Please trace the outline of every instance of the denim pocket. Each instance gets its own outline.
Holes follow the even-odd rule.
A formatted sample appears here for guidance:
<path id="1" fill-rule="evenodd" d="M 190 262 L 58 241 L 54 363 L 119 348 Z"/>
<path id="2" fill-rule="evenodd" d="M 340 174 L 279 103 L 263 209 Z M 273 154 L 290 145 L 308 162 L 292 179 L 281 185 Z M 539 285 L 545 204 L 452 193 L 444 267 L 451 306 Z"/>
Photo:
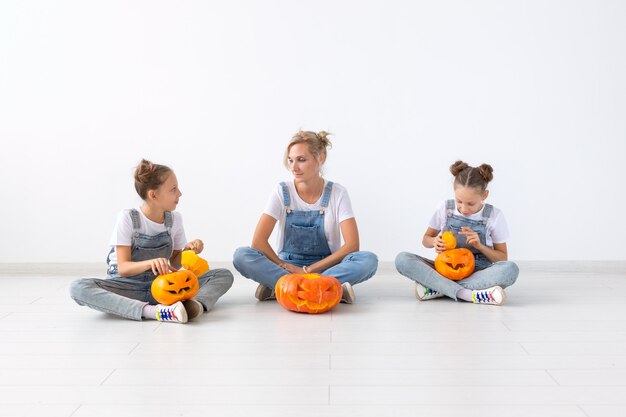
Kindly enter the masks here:
<path id="1" fill-rule="evenodd" d="M 169 243 L 155 247 L 142 247 L 137 245 L 132 248 L 132 256 L 131 254 L 132 261 L 141 261 L 158 258 L 169 258 L 171 254 L 171 247 Z"/>
<path id="2" fill-rule="evenodd" d="M 315 252 L 319 247 L 319 241 L 318 237 L 319 233 L 319 225 L 309 226 L 300 226 L 293 224 L 289 224 L 290 230 L 286 235 L 287 237 L 284 250 L 288 252 L 303 254 Z"/>

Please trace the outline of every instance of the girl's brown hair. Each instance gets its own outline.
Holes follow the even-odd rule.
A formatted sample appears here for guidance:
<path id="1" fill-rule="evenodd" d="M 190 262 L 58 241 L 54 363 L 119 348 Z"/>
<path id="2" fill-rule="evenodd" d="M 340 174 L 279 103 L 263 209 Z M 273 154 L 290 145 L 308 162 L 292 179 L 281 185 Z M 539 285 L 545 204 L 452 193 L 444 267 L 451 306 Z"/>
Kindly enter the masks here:
<path id="1" fill-rule="evenodd" d="M 326 157 L 328 148 L 332 148 L 332 144 L 327 137 L 330 133 L 323 131 L 319 132 L 305 131 L 300 130 L 293 136 L 286 149 L 284 157 L 284 165 L 289 168 L 288 160 L 291 147 L 297 144 L 303 143 L 307 145 L 310 153 L 321 163 L 322 157 Z"/>
<path id="2" fill-rule="evenodd" d="M 168 167 L 163 165 L 155 164 L 143 158 L 140 163 L 136 168 L 134 175 L 135 183 L 135 188 L 140 197 L 145 201 L 149 190 L 159 189 L 157 188 L 164 183 L 168 176 L 173 171 Z"/>
<path id="3" fill-rule="evenodd" d="M 472 167 L 462 161 L 459 160 L 450 166 L 450 171 L 455 178 L 454 181 L 454 187 L 461 186 L 477 189 L 482 194 L 487 188 L 488 183 L 493 179 L 493 168 L 488 164 L 484 163 L 477 167 Z"/>

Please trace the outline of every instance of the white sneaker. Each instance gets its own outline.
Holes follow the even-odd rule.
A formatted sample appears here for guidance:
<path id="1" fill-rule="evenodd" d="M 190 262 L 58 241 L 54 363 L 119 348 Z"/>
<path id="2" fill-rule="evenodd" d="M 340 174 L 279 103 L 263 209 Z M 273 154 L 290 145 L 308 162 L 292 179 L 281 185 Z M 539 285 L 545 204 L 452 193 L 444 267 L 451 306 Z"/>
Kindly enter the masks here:
<path id="1" fill-rule="evenodd" d="M 255 296 L 259 301 L 274 300 L 276 299 L 276 296 L 274 290 L 262 284 L 259 284 L 256 290 L 255 295 Z"/>
<path id="2" fill-rule="evenodd" d="M 503 289 L 499 286 L 496 286 L 481 290 L 472 290 L 472 297 L 473 303 L 484 304 L 497 305 L 501 305 L 506 300 L 506 295 Z"/>
<path id="3" fill-rule="evenodd" d="M 343 303 L 348 304 L 352 304 L 355 300 L 355 294 L 353 289 L 350 283 L 346 282 L 342 284 L 342 298 L 340 302 Z"/>
<path id="4" fill-rule="evenodd" d="M 158 304 L 156 307 L 156 318 L 158 321 L 169 322 L 182 323 L 186 323 L 188 319 L 187 313 L 181 301 L 179 301 L 169 306 Z"/>
<path id="5" fill-rule="evenodd" d="M 200 316 L 204 311 L 204 307 L 201 303 L 194 299 L 188 299 L 190 300 L 183 301 L 183 305 L 187 313 L 188 321 L 190 321 Z"/>
<path id="6" fill-rule="evenodd" d="M 415 282 L 415 295 L 418 300 L 423 301 L 438 298 L 444 297 L 444 294 L 429 288 L 425 287 L 419 283 Z"/>

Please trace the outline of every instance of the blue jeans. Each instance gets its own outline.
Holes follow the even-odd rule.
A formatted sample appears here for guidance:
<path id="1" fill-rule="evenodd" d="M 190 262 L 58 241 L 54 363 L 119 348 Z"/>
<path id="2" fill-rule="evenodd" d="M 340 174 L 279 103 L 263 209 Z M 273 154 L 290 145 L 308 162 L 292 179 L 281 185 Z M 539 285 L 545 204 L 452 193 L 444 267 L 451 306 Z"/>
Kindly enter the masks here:
<path id="1" fill-rule="evenodd" d="M 519 274 L 519 268 L 515 263 L 508 261 L 503 261 L 494 263 L 484 269 L 476 271 L 466 279 L 455 281 L 446 278 L 437 272 L 434 268 L 434 262 L 418 255 L 406 252 L 402 252 L 396 257 L 395 264 L 399 273 L 417 282 L 426 287 L 439 292 L 447 296 L 456 300 L 456 295 L 460 289 L 479 290 L 495 286 L 499 286 L 505 288 L 514 284 Z"/>
<path id="2" fill-rule="evenodd" d="M 93 309 L 134 320 L 142 320 L 142 309 L 147 304 L 158 304 L 151 294 L 151 285 L 154 275 L 149 279 L 142 279 L 117 277 L 106 279 L 85 278 L 74 281 L 70 286 L 70 295 L 80 306 L 87 306 Z M 228 269 L 215 269 L 207 272 L 198 278 L 200 288 L 194 299 L 202 304 L 205 311 L 209 311 L 223 294 L 233 285 L 233 275 Z"/>
<path id="3" fill-rule="evenodd" d="M 260 251 L 256 249 L 248 247 L 240 247 L 234 252 L 233 263 L 235 267 L 243 276 L 270 288 L 274 288 L 279 278 L 286 274 L 290 274 L 290 272 L 280 267 L 270 260 Z M 334 277 L 342 284 L 348 282 L 353 285 L 365 281 L 373 276 L 377 270 L 378 262 L 377 256 L 370 252 L 364 251 L 360 251 L 349 254 L 339 263 L 323 271 L 317 271 L 321 274 Z M 304 265 L 310 265 L 316 261 L 310 261 Z"/>

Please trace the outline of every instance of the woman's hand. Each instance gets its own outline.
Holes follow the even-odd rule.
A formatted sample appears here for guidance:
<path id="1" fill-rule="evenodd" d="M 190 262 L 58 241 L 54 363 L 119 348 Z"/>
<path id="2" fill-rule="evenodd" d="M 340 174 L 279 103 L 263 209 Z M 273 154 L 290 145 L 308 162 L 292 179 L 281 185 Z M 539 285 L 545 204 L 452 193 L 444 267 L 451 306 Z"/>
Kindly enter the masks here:
<path id="1" fill-rule="evenodd" d="M 198 254 L 202 252 L 204 247 L 203 241 L 199 239 L 196 239 L 186 244 L 184 250 L 191 250 Z"/>
<path id="2" fill-rule="evenodd" d="M 446 245 L 444 241 L 441 237 L 441 235 L 438 235 L 433 238 L 433 246 L 436 252 L 440 253 L 446 250 Z"/>
<path id="3" fill-rule="evenodd" d="M 284 262 L 278 265 L 280 266 L 280 267 L 286 270 L 290 273 L 293 274 L 301 274 L 305 273 L 302 267 L 297 266 L 295 265 Z"/>
<path id="4" fill-rule="evenodd" d="M 157 258 L 149 260 L 150 264 L 150 268 L 155 275 L 162 275 L 177 271 L 177 269 L 173 268 L 169 263 L 168 259 L 164 258 Z"/>
<path id="5" fill-rule="evenodd" d="M 465 235 L 467 244 L 477 249 L 479 249 L 481 245 L 481 244 L 478 233 L 474 231 L 469 227 L 463 226 L 458 234 Z"/>

